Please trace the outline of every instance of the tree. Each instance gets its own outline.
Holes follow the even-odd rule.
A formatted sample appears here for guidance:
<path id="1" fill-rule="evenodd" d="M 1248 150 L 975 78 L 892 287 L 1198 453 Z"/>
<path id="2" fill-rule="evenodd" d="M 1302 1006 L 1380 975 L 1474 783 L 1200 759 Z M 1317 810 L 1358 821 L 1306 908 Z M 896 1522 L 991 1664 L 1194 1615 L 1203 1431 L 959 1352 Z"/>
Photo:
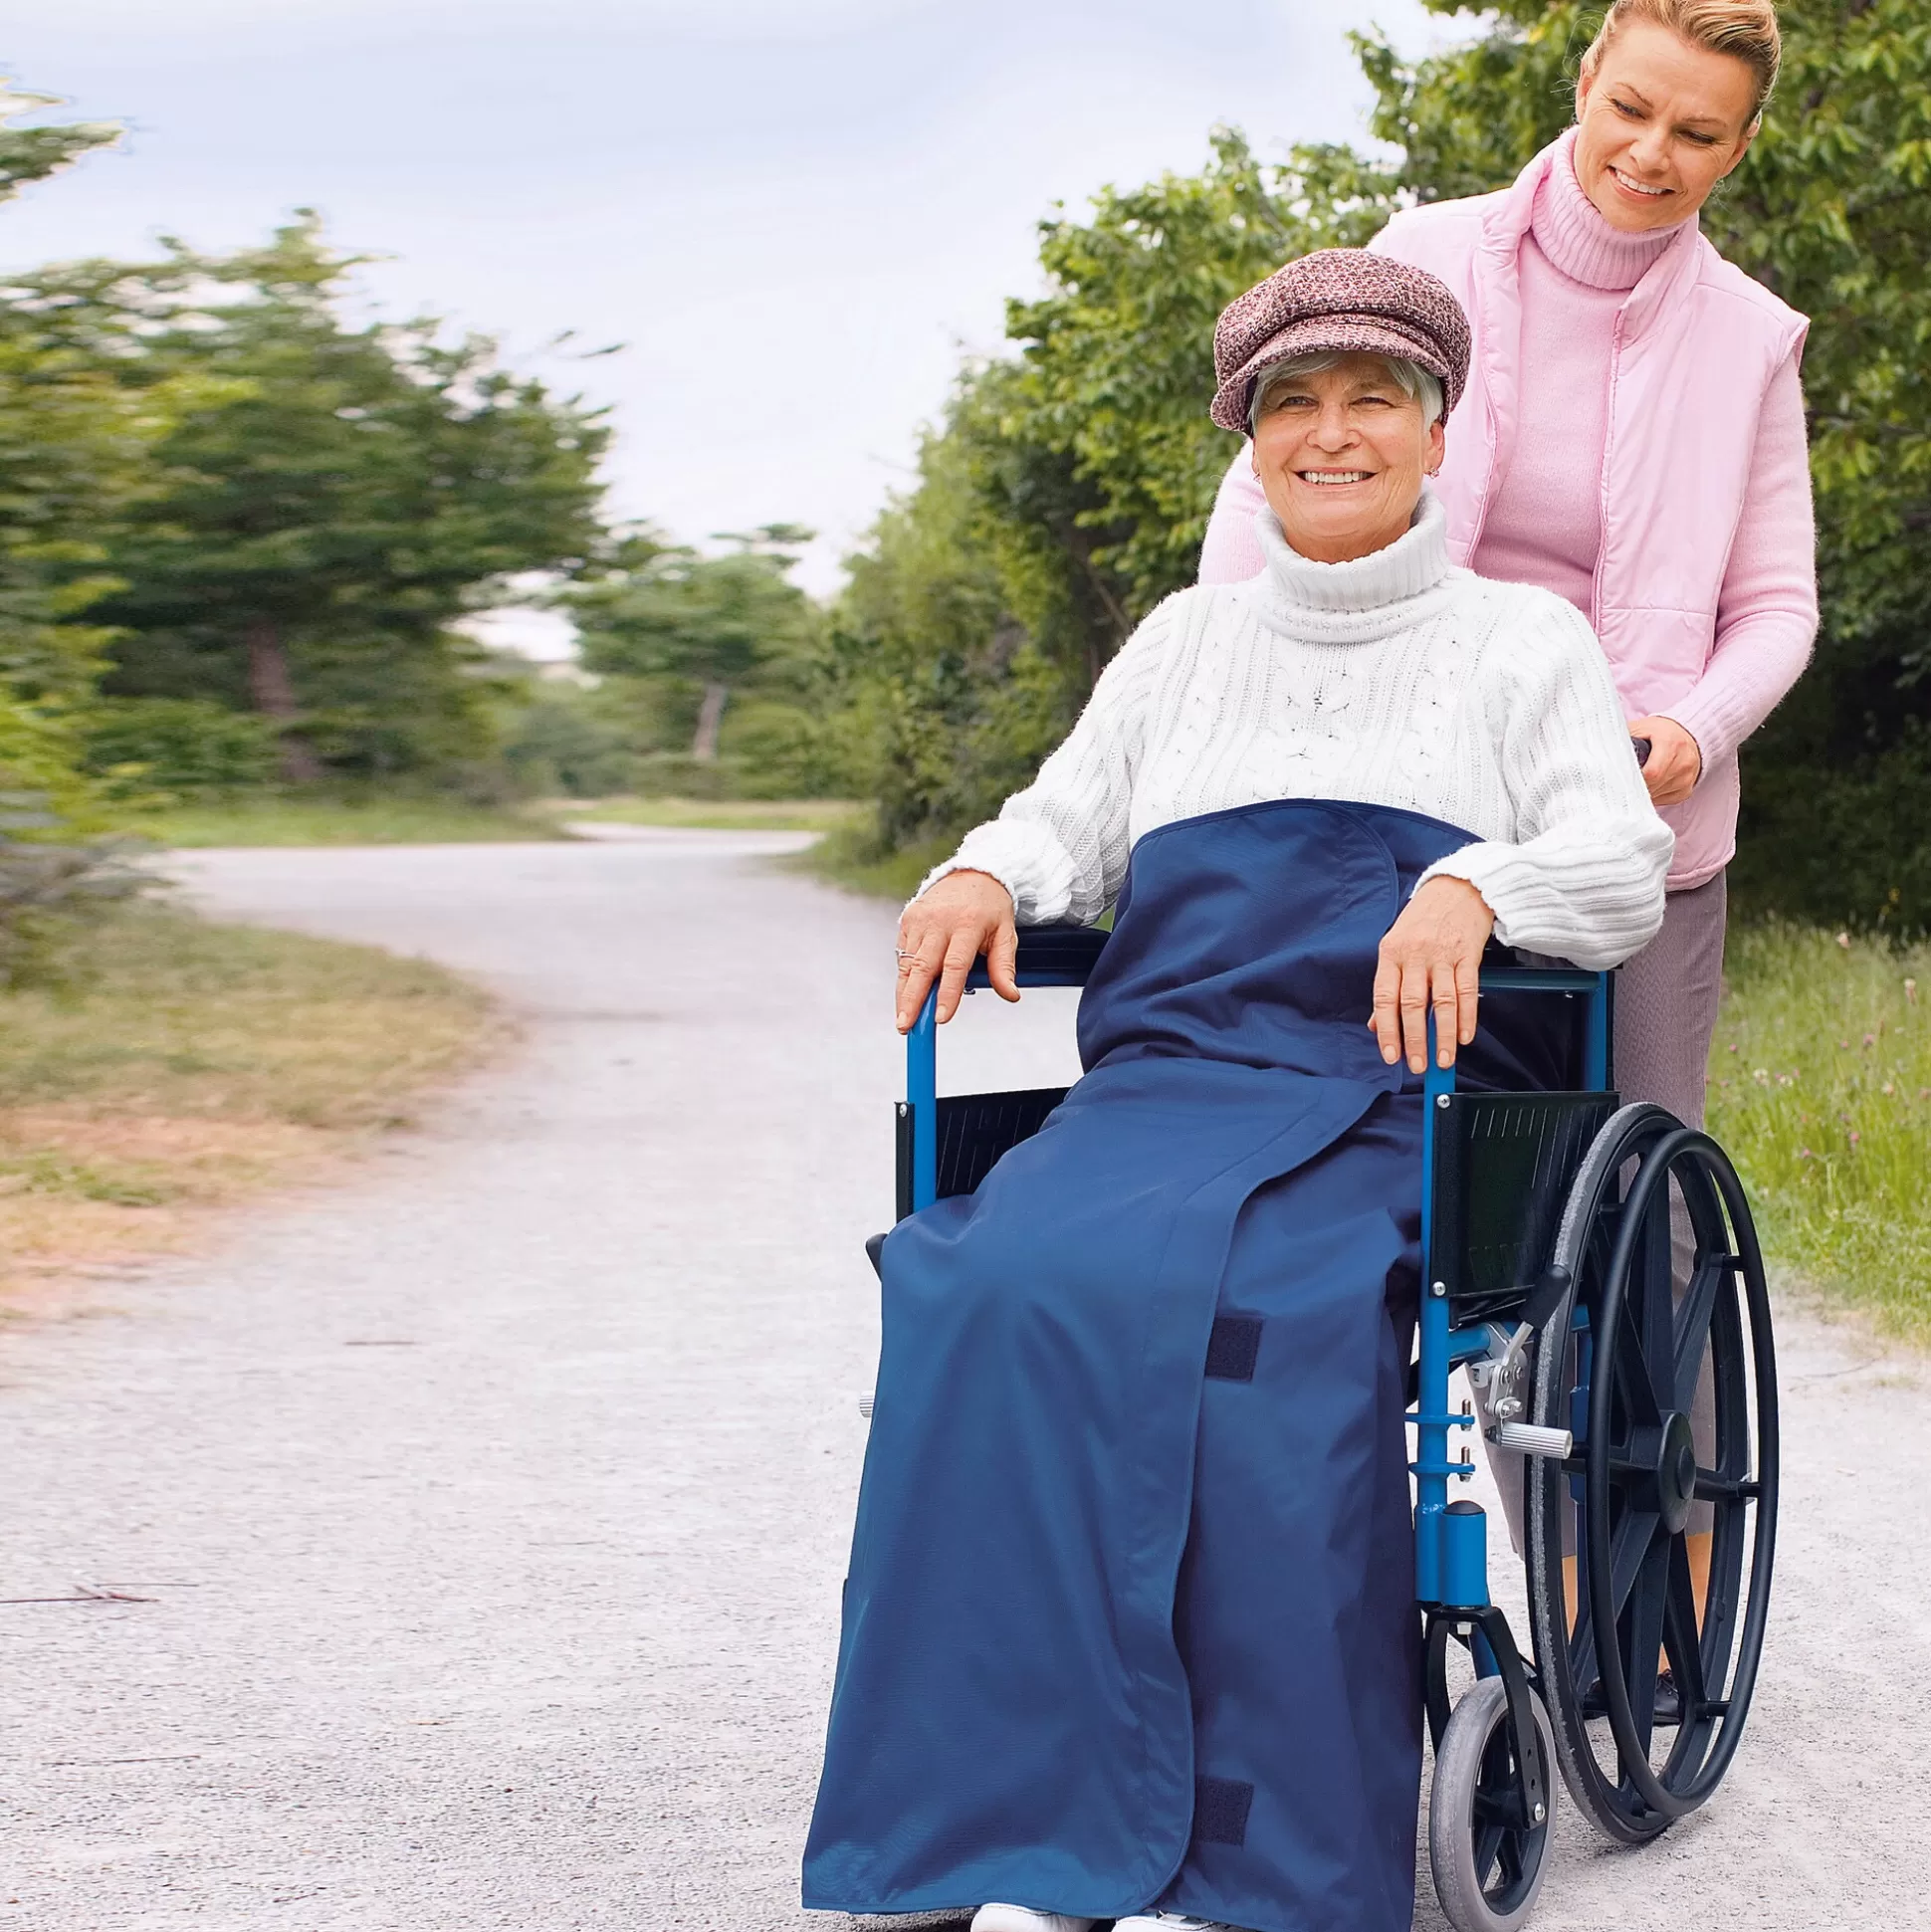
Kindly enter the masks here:
<path id="1" fill-rule="evenodd" d="M 1207 420 L 1213 321 L 1229 299 L 1296 254 L 1331 241 L 1362 239 L 1384 219 L 1390 184 L 1343 149 L 1302 148 L 1282 167 L 1260 164 L 1237 133 L 1219 129 L 1204 173 L 1097 195 L 1088 220 L 1057 214 L 1040 227 L 1046 294 L 1008 307 L 1007 330 L 1017 352 L 966 368 L 943 423 L 924 445 L 916 489 L 887 510 L 858 555 L 832 624 L 847 731 L 870 751 L 857 760 L 879 801 L 883 845 L 938 839 L 991 810 L 1065 732 L 1109 658 L 1155 602 L 1191 580 L 1215 487 L 1236 444 Z"/>
<path id="2" fill-rule="evenodd" d="M 1020 346 L 1020 376 L 1007 386 L 1007 424 L 1018 418 L 1029 438 L 1070 458 L 1074 477 L 1092 499 L 1073 519 L 1075 531 L 1092 534 L 1080 565 L 1103 573 L 1093 581 L 1119 641 L 1159 598 L 1191 581 L 1214 491 L 1236 445 L 1205 416 L 1213 385 L 1212 335 L 1216 318 L 1228 302 L 1287 261 L 1316 247 L 1362 243 L 1387 218 L 1388 181 L 1342 148 L 1299 147 L 1284 166 L 1261 164 L 1237 130 L 1215 129 L 1208 166 L 1197 177 L 1168 176 L 1137 190 L 1102 189 L 1086 221 L 1059 216 L 1041 225 L 1040 261 L 1049 283 L 1043 299 L 1008 304 L 1007 336 Z M 1060 539 L 1079 554 L 1071 532 Z"/>
<path id="3" fill-rule="evenodd" d="M 668 681 L 696 693 L 690 755 L 705 764 L 716 761 L 726 707 L 734 692 L 770 681 L 808 652 L 815 634 L 815 612 L 788 575 L 811 532 L 787 524 L 721 537 L 733 547 L 724 555 L 707 557 L 686 546 L 666 546 L 650 533 L 634 534 L 598 579 L 565 592 L 560 601 L 574 614 L 580 629 L 582 662 L 592 674 Z"/>
<path id="4" fill-rule="evenodd" d="M 128 890 L 134 880 L 99 835 L 104 827 L 101 797 L 83 770 L 74 714 L 89 699 L 109 632 L 83 617 L 114 584 L 104 568 L 103 522 L 144 486 L 149 449 L 185 393 L 178 383 L 136 402 L 90 362 L 47 335 L 36 317 L 0 302 L 0 983 L 32 969 L 60 915 Z M 49 98 L 0 90 L 0 202 L 117 137 L 117 128 L 91 122 L 22 129 L 11 122 L 51 103 Z"/>
<path id="5" fill-rule="evenodd" d="M 78 263 L 19 278 L 9 298 L 52 337 L 142 402 L 192 379 L 204 386 L 159 442 L 160 485 L 127 508 L 108 539 L 106 564 L 122 583 L 95 611 L 115 629 L 107 688 L 119 696 L 206 699 L 264 714 L 280 728 L 286 776 L 308 780 L 327 769 L 377 774 L 453 761 L 475 746 L 482 711 L 470 670 L 480 654 L 450 626 L 514 574 L 577 568 L 598 542 L 596 463 L 609 435 L 599 415 L 504 368 L 487 338 L 445 342 L 431 321 L 349 327 L 337 312 L 345 280 L 358 262 L 326 247 L 316 218 L 305 215 L 262 249 L 206 258 L 176 242 L 153 264 Z"/>

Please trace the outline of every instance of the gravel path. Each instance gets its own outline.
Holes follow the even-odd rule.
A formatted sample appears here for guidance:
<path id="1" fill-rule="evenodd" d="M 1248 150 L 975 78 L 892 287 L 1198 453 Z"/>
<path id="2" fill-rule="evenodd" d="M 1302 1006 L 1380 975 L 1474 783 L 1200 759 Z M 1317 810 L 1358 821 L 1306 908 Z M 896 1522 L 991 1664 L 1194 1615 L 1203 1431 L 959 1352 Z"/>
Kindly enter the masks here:
<path id="1" fill-rule="evenodd" d="M 782 835 L 666 833 L 583 845 L 204 853 L 181 862 L 203 900 L 222 911 L 424 953 L 486 978 L 524 1018 L 523 1047 L 375 1159 L 358 1182 L 263 1213 L 215 1257 L 105 1291 L 93 1318 L 15 1333 L 0 1358 L 0 1923 L 54 1932 L 180 1926 L 411 1932 L 594 1926 L 803 1932 L 794 1876 L 820 1732 L 873 1339 L 873 1288 L 858 1243 L 890 1217 L 889 912 L 767 867 Z M 1931 1811 L 1931 1550 L 1921 1471 L 1931 1460 L 1931 1376 L 1792 1314 L 1785 1321 L 1787 1498 L 1776 1633 L 1744 1757 L 1713 1807 L 1644 1853 L 1608 1853 L 1572 1826 L 1536 1921 L 1540 1931 L 1931 1927 L 1921 1838 Z M 1064 998 L 1034 994 L 1016 1015 L 978 999 L 947 1048 L 958 1083 L 1046 1080 L 1066 1059 Z M 141 1601 L 64 1602 L 81 1586 Z"/>

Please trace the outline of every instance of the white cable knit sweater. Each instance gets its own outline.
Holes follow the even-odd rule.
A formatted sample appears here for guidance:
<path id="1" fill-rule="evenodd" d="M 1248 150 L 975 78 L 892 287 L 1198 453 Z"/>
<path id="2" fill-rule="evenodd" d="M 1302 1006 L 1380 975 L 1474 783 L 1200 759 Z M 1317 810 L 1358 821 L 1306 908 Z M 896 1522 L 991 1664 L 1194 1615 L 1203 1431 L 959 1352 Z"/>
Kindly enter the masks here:
<path id="1" fill-rule="evenodd" d="M 1108 667 L 1073 732 L 995 820 L 975 828 L 926 885 L 956 869 L 983 870 L 1008 887 L 1021 924 L 1096 920 L 1120 889 L 1133 843 L 1161 824 L 1281 797 L 1333 799 L 1402 807 L 1468 830 L 1475 841 L 1428 870 L 1472 882 L 1493 912 L 1502 943 L 1597 968 L 1620 963 L 1658 930 L 1673 836 L 1649 804 L 1605 658 L 1587 622 L 1566 600 L 1539 588 L 1488 581 L 1447 563 L 1442 508 L 1425 492 L 1412 527 L 1388 548 L 1347 564 L 1311 563 L 1290 548 L 1270 511 L 1256 518 L 1268 570 L 1248 582 L 1181 590 L 1156 608 Z"/>

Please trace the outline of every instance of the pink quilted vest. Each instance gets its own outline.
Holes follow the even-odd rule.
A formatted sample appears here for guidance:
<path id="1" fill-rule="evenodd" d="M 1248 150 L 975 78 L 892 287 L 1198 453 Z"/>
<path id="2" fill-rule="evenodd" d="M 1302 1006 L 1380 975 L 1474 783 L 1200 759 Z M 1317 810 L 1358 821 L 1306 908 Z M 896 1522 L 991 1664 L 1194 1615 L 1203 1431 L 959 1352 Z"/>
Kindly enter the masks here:
<path id="1" fill-rule="evenodd" d="M 1679 700 L 1702 675 L 1713 646 L 1719 597 L 1749 476 L 1762 400 L 1772 377 L 1803 340 L 1809 322 L 1719 255 L 1693 222 L 1682 230 L 1633 289 L 1618 314 L 1611 361 L 1603 489 L 1603 540 L 1590 611 L 1629 717 L 1652 715 Z M 1436 487 L 1446 509 L 1451 555 L 1465 565 L 1478 541 L 1495 477 L 1504 472 L 1515 434 L 1521 318 L 1518 257 L 1538 188 L 1560 151 L 1554 143 L 1534 158 L 1511 187 L 1485 196 L 1422 206 L 1396 214 L 1371 246 L 1440 277 L 1464 304 L 1473 327 L 1475 354 L 1467 387 L 1449 423 L 1445 464 Z M 1705 772 L 1692 798 L 1661 813 L 1679 837 L 1671 884 L 1692 883 L 1720 867 L 1733 846 L 1738 788 L 1733 756 Z"/>

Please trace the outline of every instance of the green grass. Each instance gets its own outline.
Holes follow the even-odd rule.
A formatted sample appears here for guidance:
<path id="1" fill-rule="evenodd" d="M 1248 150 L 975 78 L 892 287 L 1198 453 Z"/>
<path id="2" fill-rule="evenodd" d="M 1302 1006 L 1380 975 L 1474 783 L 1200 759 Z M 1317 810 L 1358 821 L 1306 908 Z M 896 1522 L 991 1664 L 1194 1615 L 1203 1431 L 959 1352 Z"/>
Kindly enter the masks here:
<path id="1" fill-rule="evenodd" d="M 928 872 L 957 849 L 956 835 L 908 847 L 881 858 L 876 855 L 869 826 L 856 817 L 833 829 L 790 863 L 851 890 L 901 903 L 911 898 Z"/>
<path id="2" fill-rule="evenodd" d="M 207 1211 L 320 1172 L 335 1154 L 372 1132 L 407 1124 L 416 1095 L 472 1060 L 502 1032 L 487 995 L 438 966 L 356 946 L 204 921 L 173 909 L 138 903 L 109 911 L 75 934 L 70 979 L 54 986 L 0 992 L 0 1303 L 13 1288 L 196 1245 Z"/>
<path id="3" fill-rule="evenodd" d="M 555 840 L 569 836 L 549 815 L 430 798 L 314 799 L 289 796 L 270 796 L 184 806 L 139 814 L 130 821 L 129 830 L 173 847 L 415 844 Z"/>
<path id="4" fill-rule="evenodd" d="M 859 802 L 835 799 L 770 800 L 708 800 L 673 797 L 620 797 L 589 801 L 549 801 L 543 808 L 558 820 L 687 828 L 831 831 L 851 826 L 863 818 L 869 808 Z"/>
<path id="5" fill-rule="evenodd" d="M 1931 945 L 1900 951 L 1812 929 L 1769 925 L 1732 930 L 1726 962 L 1727 994 L 1714 1046 L 1709 1109 L 1710 1129 L 1737 1162 L 1771 1253 L 1817 1287 L 1867 1312 L 1884 1331 L 1919 1344 L 1931 1344 Z"/>

